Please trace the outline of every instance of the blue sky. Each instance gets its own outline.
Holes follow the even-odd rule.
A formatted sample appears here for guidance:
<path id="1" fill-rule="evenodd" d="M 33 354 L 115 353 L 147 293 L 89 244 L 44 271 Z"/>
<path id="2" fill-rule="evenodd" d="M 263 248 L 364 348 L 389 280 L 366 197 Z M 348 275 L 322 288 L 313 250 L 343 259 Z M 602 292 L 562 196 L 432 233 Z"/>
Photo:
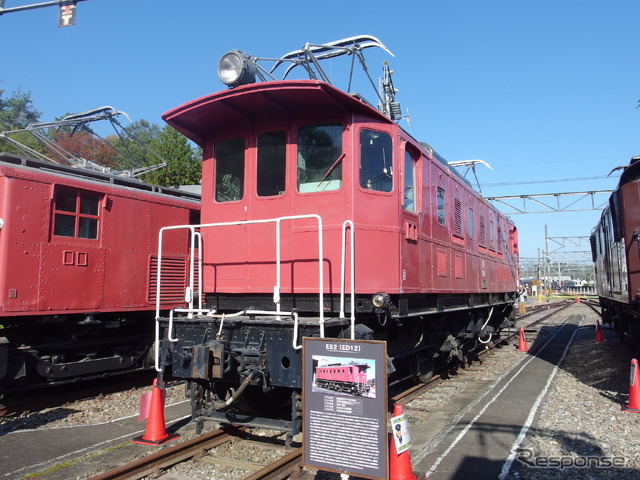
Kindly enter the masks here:
<path id="1" fill-rule="evenodd" d="M 305 42 L 320 43 L 360 34 L 376 35 L 396 57 L 372 49 L 364 51 L 374 80 L 381 74 L 381 63 L 388 59 L 395 72 L 394 81 L 402 107 L 410 113 L 410 132 L 419 140 L 426 141 L 448 160 L 482 159 L 494 168 L 477 170 L 484 195 L 497 196 L 613 189 L 617 176 L 605 177 L 614 167 L 626 164 L 633 155 L 639 155 L 640 99 L 640 35 L 636 32 L 640 11 L 639 1 L 548 0 L 514 1 L 355 1 L 349 2 L 265 1 L 223 2 L 212 0 L 89 0 L 78 4 L 75 27 L 57 28 L 57 7 L 0 15 L 3 46 L 0 56 L 0 87 L 7 95 L 19 88 L 30 93 L 43 122 L 67 112 L 79 112 L 106 104 L 127 112 L 135 120 L 144 119 L 161 125 L 161 113 L 186 101 L 222 89 L 215 72 L 218 58 L 233 47 L 258 56 L 275 57 L 301 47 Z M 536 257 L 545 248 L 544 229 L 552 236 L 588 236 L 600 213 L 592 212 L 513 215 L 520 231 L 521 257 Z M 337 86 L 346 87 L 345 69 L 350 59 L 334 59 L 327 67 Z M 6 0 L 5 8 L 35 3 L 40 0 Z M 374 102 L 369 89 L 361 89 Z"/>

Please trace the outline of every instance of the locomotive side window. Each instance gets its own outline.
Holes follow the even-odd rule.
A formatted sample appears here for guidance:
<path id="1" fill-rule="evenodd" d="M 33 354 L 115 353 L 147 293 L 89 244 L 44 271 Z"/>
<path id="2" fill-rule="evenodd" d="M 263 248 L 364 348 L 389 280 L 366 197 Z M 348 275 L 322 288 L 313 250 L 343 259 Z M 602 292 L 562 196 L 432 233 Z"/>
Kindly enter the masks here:
<path id="1" fill-rule="evenodd" d="M 98 207 L 100 198 L 98 194 L 65 189 L 60 189 L 55 192 L 54 203 L 54 236 L 72 237 L 90 239 L 97 239 L 98 225 Z"/>
<path id="2" fill-rule="evenodd" d="M 623 237 L 623 226 L 620 203 L 620 192 L 616 190 L 611 196 L 609 200 L 610 209 L 611 213 L 612 224 L 614 237 L 613 238 L 616 242 L 620 241 Z"/>
<path id="3" fill-rule="evenodd" d="M 416 212 L 415 197 L 416 188 L 415 187 L 415 170 L 416 162 L 409 152 L 405 151 L 404 178 L 404 194 L 403 209 L 414 214 Z"/>
<path id="4" fill-rule="evenodd" d="M 385 192 L 391 192 L 393 185 L 392 152 L 392 144 L 391 137 L 386 133 L 363 129 L 360 134 L 360 186 L 366 189 Z"/>
<path id="5" fill-rule="evenodd" d="M 258 136 L 257 145 L 257 195 L 263 197 L 282 195 L 285 189 L 285 185 L 286 135 L 284 131 L 266 132 Z"/>
<path id="6" fill-rule="evenodd" d="M 491 221 L 489 223 L 489 247 L 490 249 L 494 249 L 494 223 L 495 222 Z"/>
<path id="7" fill-rule="evenodd" d="M 235 138 L 218 142 L 215 146 L 215 201 L 222 202 L 236 201 L 243 198 L 244 181 L 245 145 L 245 140 L 242 138 Z"/>
<path id="8" fill-rule="evenodd" d="M 597 242 L 597 234 L 595 234 L 590 237 L 590 242 L 592 257 L 592 261 L 596 263 L 597 257 L 597 249 L 598 251 Z"/>
<path id="9" fill-rule="evenodd" d="M 297 138 L 297 187 L 299 192 L 303 193 L 335 190 L 341 187 L 342 181 L 342 167 L 341 162 L 344 155 L 342 151 L 342 137 L 343 127 L 339 124 L 318 124 L 299 127 Z"/>
<path id="10" fill-rule="evenodd" d="M 441 187 L 437 187 L 437 220 L 440 225 L 445 225 L 445 204 L 444 191 Z"/>
<path id="11" fill-rule="evenodd" d="M 473 209 L 469 207 L 468 212 L 468 235 L 470 238 L 474 238 L 474 226 Z"/>

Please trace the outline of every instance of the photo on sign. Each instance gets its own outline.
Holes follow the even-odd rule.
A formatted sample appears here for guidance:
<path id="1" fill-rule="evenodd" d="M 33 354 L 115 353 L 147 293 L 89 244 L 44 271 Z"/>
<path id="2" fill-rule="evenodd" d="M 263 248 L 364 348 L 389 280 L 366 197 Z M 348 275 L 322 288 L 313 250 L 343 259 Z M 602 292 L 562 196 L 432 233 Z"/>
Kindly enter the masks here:
<path id="1" fill-rule="evenodd" d="M 370 398 L 376 398 L 375 360 L 369 359 L 334 357 L 330 357 L 318 355 L 312 357 L 314 366 L 313 371 L 313 387 L 325 391 L 330 394 L 344 394 Z"/>

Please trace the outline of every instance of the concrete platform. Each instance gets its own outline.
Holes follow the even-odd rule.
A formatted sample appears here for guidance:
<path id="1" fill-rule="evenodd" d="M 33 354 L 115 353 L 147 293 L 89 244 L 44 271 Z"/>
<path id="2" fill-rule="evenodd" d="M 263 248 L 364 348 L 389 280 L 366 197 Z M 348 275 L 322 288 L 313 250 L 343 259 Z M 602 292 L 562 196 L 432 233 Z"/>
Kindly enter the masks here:
<path id="1" fill-rule="evenodd" d="M 123 464 L 161 448 L 131 443 L 132 438 L 144 434 L 146 422 L 139 423 L 137 415 L 107 423 L 57 428 L 43 428 L 32 430 L 19 430 L 0 436 L 0 479 L 19 479 L 29 475 L 35 478 L 46 480 L 67 480 L 75 478 L 86 478 L 86 473 L 93 469 L 106 470 Z M 191 424 L 187 425 L 190 418 L 190 405 L 188 401 L 165 407 L 165 421 L 167 430 L 185 434 L 194 429 Z"/>
<path id="2" fill-rule="evenodd" d="M 463 397 L 455 400 L 460 403 L 460 411 L 456 419 L 447 419 L 448 425 L 438 425 L 437 419 L 432 419 L 417 430 L 412 455 L 414 470 L 419 477 L 437 480 L 460 480 L 472 478 L 476 480 L 492 480 L 505 478 L 514 459 L 513 453 L 534 421 L 536 413 L 550 385 L 558 364 L 567 352 L 568 346 L 578 327 L 581 316 L 570 316 L 565 324 L 555 328 L 553 333 L 537 344 L 508 370 L 491 384 L 484 386 L 479 384 L 476 391 L 465 392 Z M 425 431 L 439 431 L 433 439 Z"/>

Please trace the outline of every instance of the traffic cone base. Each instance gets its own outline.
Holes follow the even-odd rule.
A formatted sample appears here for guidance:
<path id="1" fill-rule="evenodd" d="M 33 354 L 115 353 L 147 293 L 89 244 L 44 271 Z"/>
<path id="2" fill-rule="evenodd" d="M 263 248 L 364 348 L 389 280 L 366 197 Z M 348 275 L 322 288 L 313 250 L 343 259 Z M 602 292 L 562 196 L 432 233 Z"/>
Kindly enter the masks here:
<path id="1" fill-rule="evenodd" d="M 519 351 L 523 352 L 527 352 L 529 350 L 528 349 L 524 335 L 523 327 L 520 327 L 519 336 L 519 342 L 516 350 Z"/>
<path id="2" fill-rule="evenodd" d="M 133 443 L 141 444 L 151 446 L 156 446 L 174 439 L 180 436 L 177 434 L 171 434 L 167 433 L 165 438 L 153 440 L 146 440 L 145 435 L 137 437 L 132 440 L 132 444 Z"/>
<path id="3" fill-rule="evenodd" d="M 632 413 L 640 413 L 640 409 L 637 409 L 629 408 L 628 405 L 626 407 L 625 405 L 622 409 L 623 412 Z"/>
<path id="4" fill-rule="evenodd" d="M 164 403 L 162 389 L 156 385 L 156 381 L 154 380 L 151 393 L 151 398 L 145 434 L 132 440 L 133 443 L 155 446 L 169 441 L 177 437 L 177 434 L 170 434 L 165 430 L 164 407 Z"/>

